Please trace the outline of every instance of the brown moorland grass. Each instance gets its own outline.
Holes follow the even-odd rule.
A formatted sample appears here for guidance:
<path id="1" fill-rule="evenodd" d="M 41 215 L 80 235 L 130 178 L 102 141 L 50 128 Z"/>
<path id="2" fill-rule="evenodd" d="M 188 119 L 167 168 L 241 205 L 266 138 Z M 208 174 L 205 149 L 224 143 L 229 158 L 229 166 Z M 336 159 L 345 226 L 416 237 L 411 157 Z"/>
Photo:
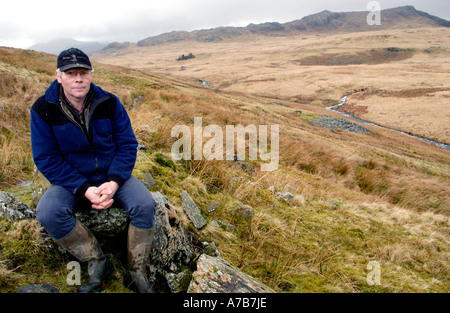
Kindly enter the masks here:
<path id="1" fill-rule="evenodd" d="M 134 174 L 138 176 L 150 171 L 158 185 L 152 188 L 165 194 L 174 205 L 185 227 L 196 234 L 201 241 L 215 241 L 225 259 L 280 292 L 448 292 L 450 284 L 448 278 L 450 191 L 450 157 L 447 151 L 410 137 L 384 129 L 369 127 L 374 134 L 364 135 L 341 131 L 333 131 L 310 124 L 308 120 L 324 114 L 339 115 L 323 109 L 286 100 L 291 107 L 269 104 L 269 98 L 204 88 L 191 79 L 183 80 L 127 68 L 95 63 L 94 82 L 118 95 L 128 110 L 140 144 L 146 145 L 148 151 L 139 151 Z M 262 160 L 247 160 L 255 169 L 254 173 L 246 171 L 238 164 L 231 161 L 211 160 L 172 162 L 170 150 L 175 139 L 169 135 L 174 125 L 186 125 L 193 131 L 194 117 L 202 117 L 203 125 L 280 125 L 280 168 L 272 173 L 259 171 Z M 1 165 L 8 175 L 1 179 L 0 186 L 31 204 L 30 191 L 16 185 L 23 179 L 31 179 L 32 166 L 29 144 L 29 118 L 26 113 L 35 98 L 44 92 L 53 75 L 36 71 L 43 64 L 54 64 L 55 57 L 43 55 L 31 62 L 21 50 L 9 49 L 19 61 L 1 61 L 0 66 L 14 83 L 7 83 L 1 98 L 9 115 L 18 121 L 2 120 L 2 160 L 14 160 Z M 40 242 L 39 227 L 34 220 L 12 223 L 0 218 L 0 292 L 15 292 L 20 285 L 32 283 L 53 283 L 63 292 L 74 292 L 66 283 L 66 260 Z M 179 193 L 187 189 L 208 219 L 208 226 L 200 231 L 194 229 L 182 211 Z M 369 285 L 366 280 L 369 273 L 367 266 L 370 261 L 379 262 L 381 270 L 381 285 Z M 108 292 L 127 292 L 121 285 L 121 277 L 125 269 L 118 260 L 114 260 L 118 272 L 108 287 Z M 253 220 L 243 220 L 234 214 L 234 208 L 241 204 L 251 205 L 255 212 Z M 209 213 L 205 210 L 212 200 L 221 203 L 216 211 Z M 294 197 L 289 201 L 279 198 L 277 192 L 290 191 Z M 214 225 L 213 220 L 235 224 L 235 229 Z M 34 87 L 23 93 L 21 85 L 31 80 Z M 10 110 L 12 103 L 20 107 L 17 112 Z M 291 113 L 297 109 L 304 111 L 301 116 Z M 26 71 L 21 65 L 28 64 Z"/>
<path id="2" fill-rule="evenodd" d="M 341 97 L 362 89 L 381 90 L 386 91 L 381 99 L 376 93 L 366 94 L 364 100 L 358 100 L 354 94 L 348 101 L 354 106 L 365 108 L 358 115 L 375 123 L 395 128 L 431 139 L 448 143 L 448 120 L 450 116 L 448 104 L 450 45 L 448 28 L 423 28 L 374 31 L 334 35 L 311 35 L 296 37 L 256 37 L 248 39 L 210 43 L 182 42 L 144 47 L 129 45 L 127 49 L 105 54 L 95 54 L 94 58 L 101 62 L 156 72 L 175 77 L 205 80 L 215 90 L 237 92 L 297 103 L 324 106 L 338 103 Z M 177 61 L 177 56 L 191 52 L 197 57 L 184 61 Z M 421 92 L 420 90 L 433 90 L 436 92 Z"/>

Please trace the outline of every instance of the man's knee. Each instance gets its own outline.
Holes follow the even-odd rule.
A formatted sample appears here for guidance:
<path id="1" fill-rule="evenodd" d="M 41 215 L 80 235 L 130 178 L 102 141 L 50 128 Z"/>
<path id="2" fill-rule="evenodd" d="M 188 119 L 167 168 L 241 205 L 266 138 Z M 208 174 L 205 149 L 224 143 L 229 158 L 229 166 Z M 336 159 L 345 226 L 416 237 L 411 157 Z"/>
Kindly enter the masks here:
<path id="1" fill-rule="evenodd" d="M 155 202 L 149 191 L 148 191 L 148 196 L 143 198 L 140 203 L 136 203 L 133 209 L 130 213 L 131 221 L 134 226 L 140 228 L 150 228 L 154 226 L 155 206 Z"/>
<path id="2" fill-rule="evenodd" d="M 70 198 L 61 188 L 64 187 L 52 186 L 43 196 L 39 202 L 36 209 L 36 218 L 40 223 L 53 238 L 58 239 L 63 237 L 71 231 L 75 225 L 75 219 L 71 213 L 73 209 L 72 207 L 74 202 Z"/>

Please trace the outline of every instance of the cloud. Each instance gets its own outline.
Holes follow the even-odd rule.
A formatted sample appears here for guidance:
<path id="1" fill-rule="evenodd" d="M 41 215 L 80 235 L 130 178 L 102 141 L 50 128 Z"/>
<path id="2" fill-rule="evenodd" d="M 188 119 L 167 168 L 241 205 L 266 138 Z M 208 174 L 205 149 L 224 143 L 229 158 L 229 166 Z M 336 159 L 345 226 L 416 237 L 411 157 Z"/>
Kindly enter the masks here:
<path id="1" fill-rule="evenodd" d="M 349 11 L 364 11 L 369 0 L 312 1 L 294 0 L 229 0 L 225 1 L 211 0 L 166 0 L 160 1 L 124 0 L 79 0 L 75 2 L 55 0 L 16 0 L 3 2 L 0 14 L 0 45 L 12 42 L 22 43 L 21 48 L 26 48 L 33 43 L 49 41 L 56 38 L 72 38 L 92 41 L 109 42 L 116 41 L 120 42 L 129 41 L 133 42 L 163 33 L 178 30 L 185 30 L 189 31 L 224 26 L 245 26 L 250 23 L 277 22 L 283 23 L 325 10 L 338 12 Z M 419 10 L 444 18 L 450 18 L 450 7 L 447 0 L 393 0 L 387 1 L 379 0 L 382 9 L 405 5 L 413 5 Z M 22 45 L 28 42 L 28 46 Z"/>

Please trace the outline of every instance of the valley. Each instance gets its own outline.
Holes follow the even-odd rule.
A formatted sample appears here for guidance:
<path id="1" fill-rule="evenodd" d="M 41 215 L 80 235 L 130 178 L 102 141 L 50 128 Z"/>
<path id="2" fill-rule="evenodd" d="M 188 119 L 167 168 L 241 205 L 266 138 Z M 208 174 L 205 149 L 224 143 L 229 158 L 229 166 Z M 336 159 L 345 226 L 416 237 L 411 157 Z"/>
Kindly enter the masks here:
<path id="1" fill-rule="evenodd" d="M 448 104 L 450 93 L 450 30 L 446 28 L 425 28 L 362 32 L 347 34 L 292 37 L 257 37 L 250 39 L 208 43 L 193 41 L 170 43 L 146 47 L 130 46 L 122 50 L 93 55 L 99 62 L 123 66 L 171 76 L 178 79 L 207 81 L 211 88 L 218 91 L 245 94 L 284 102 L 294 107 L 305 105 L 324 107 L 338 103 L 342 96 L 349 95 L 346 111 L 353 113 L 359 118 L 444 143 L 450 144 L 450 108 Z M 177 62 L 179 55 L 193 53 L 195 58 Z"/>

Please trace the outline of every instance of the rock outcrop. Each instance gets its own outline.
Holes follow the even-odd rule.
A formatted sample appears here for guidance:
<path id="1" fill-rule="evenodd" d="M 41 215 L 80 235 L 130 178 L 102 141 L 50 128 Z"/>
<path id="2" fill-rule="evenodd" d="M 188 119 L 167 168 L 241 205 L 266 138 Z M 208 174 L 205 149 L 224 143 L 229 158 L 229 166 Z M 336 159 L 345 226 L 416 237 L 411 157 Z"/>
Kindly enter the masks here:
<path id="1" fill-rule="evenodd" d="M 96 210 L 90 209 L 77 212 L 75 215 L 83 224 L 95 234 L 104 236 L 109 237 L 115 237 L 125 232 L 128 228 L 130 220 L 129 214 L 125 210 L 115 207 L 103 210 Z"/>
<path id="2" fill-rule="evenodd" d="M 200 242 L 196 235 L 185 230 L 175 209 L 169 201 L 167 197 L 159 192 L 151 192 L 156 204 L 155 211 L 155 233 L 148 268 L 149 280 L 154 282 L 158 291 L 177 293 L 182 292 L 272 292 L 274 291 L 238 269 L 222 259 L 214 243 Z M 97 236 L 106 237 L 106 241 L 117 247 L 124 245 L 119 249 L 126 249 L 124 240 L 129 222 L 129 216 L 125 210 L 118 208 L 111 208 L 106 210 L 87 210 L 76 213 L 77 217 Z M 12 222 L 22 219 L 30 219 L 35 218 L 35 211 L 13 196 L 5 192 L 0 192 L 0 217 L 6 217 Z M 45 192 L 47 183 L 40 177 L 38 186 L 34 185 L 33 190 L 39 192 L 33 192 L 33 203 L 37 203 L 41 195 Z M 53 288 L 44 288 L 40 285 L 32 285 L 19 288 L 20 292 L 58 292 Z M 52 241 L 51 237 L 43 230 L 44 242 Z M 51 245 L 57 249 L 56 244 Z"/>
<path id="3" fill-rule="evenodd" d="M 178 273 L 189 267 L 190 263 L 196 255 L 194 245 L 190 237 L 183 227 L 179 218 L 175 210 L 166 197 L 159 192 L 151 192 L 156 203 L 155 214 L 155 232 L 151 255 L 150 254 L 149 270 L 150 280 L 157 280 L 159 276 L 165 277 L 171 273 Z M 172 274 L 168 277 L 174 277 Z"/>
<path id="4" fill-rule="evenodd" d="M 30 219 L 35 217 L 34 211 L 32 210 L 20 200 L 8 193 L 0 190 L 0 217 L 6 217 L 12 222 L 24 219 Z"/>
<path id="5" fill-rule="evenodd" d="M 273 293 L 274 291 L 254 278 L 238 269 L 219 257 L 210 256 L 206 254 L 202 254 L 197 261 L 197 270 L 193 273 L 191 282 L 187 291 L 189 293 Z"/>

